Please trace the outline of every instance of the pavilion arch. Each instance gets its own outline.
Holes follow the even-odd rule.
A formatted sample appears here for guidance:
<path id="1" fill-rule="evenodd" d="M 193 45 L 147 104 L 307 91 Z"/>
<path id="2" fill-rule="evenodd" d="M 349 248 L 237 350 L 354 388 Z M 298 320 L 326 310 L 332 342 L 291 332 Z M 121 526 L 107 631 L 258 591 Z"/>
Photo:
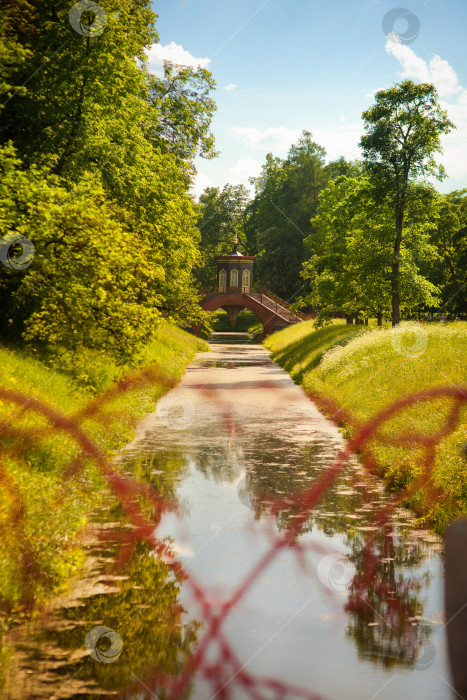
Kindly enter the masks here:
<path id="1" fill-rule="evenodd" d="M 215 311 L 223 307 L 227 312 L 229 307 L 236 307 L 237 313 L 241 310 L 245 308 L 251 311 L 258 319 L 262 325 L 266 335 L 273 333 L 276 329 L 276 324 L 282 328 L 284 322 L 272 311 L 266 308 L 252 297 L 247 294 L 239 293 L 226 293 L 224 294 L 217 294 L 214 298 L 208 299 L 201 303 L 201 307 L 206 311 Z M 197 336 L 202 328 L 200 326 L 193 327 L 193 331 Z"/>

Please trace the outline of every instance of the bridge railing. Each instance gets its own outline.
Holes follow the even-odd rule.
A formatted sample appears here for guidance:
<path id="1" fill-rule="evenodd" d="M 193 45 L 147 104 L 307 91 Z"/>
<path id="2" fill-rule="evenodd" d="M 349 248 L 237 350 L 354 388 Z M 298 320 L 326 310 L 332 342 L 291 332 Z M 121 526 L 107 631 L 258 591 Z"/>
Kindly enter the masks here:
<path id="1" fill-rule="evenodd" d="M 289 311 L 293 316 L 297 316 L 301 320 L 309 320 L 314 318 L 308 314 L 305 314 L 299 311 L 292 312 L 290 309 L 290 304 L 269 290 L 263 287 L 260 287 L 259 292 L 262 293 Z"/>
<path id="2" fill-rule="evenodd" d="M 258 292 L 250 291 L 249 294 L 250 296 L 258 301 L 264 306 L 277 314 L 287 318 L 287 317 L 292 321 L 296 321 L 298 317 L 297 314 L 292 313 L 287 307 L 282 305 L 279 300 L 277 301 L 273 299 L 266 294 L 262 292 Z"/>

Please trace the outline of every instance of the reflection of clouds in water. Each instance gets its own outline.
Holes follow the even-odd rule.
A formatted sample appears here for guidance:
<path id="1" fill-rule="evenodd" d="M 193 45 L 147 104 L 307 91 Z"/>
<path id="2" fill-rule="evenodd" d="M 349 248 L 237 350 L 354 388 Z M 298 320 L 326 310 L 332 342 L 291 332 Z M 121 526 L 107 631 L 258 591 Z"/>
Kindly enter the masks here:
<path id="1" fill-rule="evenodd" d="M 170 545 L 176 556 L 182 558 L 186 558 L 193 557 L 195 553 L 190 546 L 185 543 L 180 542 L 175 542 Z"/>
<path id="2" fill-rule="evenodd" d="M 220 487 L 232 489 L 233 488 L 237 488 L 241 482 L 245 480 L 246 472 L 243 468 L 236 477 L 229 481 L 225 480 L 218 482 Z"/>
<path id="3" fill-rule="evenodd" d="M 280 412 L 272 401 L 282 392 L 262 391 L 270 403 L 258 402 L 258 392 L 246 387 L 239 391 L 222 393 L 226 414 L 234 416 L 228 425 L 209 395 L 196 403 L 197 431 L 180 431 L 171 435 L 171 450 L 177 448 L 192 465 L 194 473 L 215 484 L 217 491 L 206 488 L 209 500 L 202 504 L 197 497 L 205 494 L 204 481 L 198 489 L 192 481 L 187 492 L 193 511 L 199 505 L 206 505 L 205 539 L 194 544 L 197 557 L 202 549 L 215 560 L 219 551 L 210 544 L 223 531 L 223 543 L 238 545 L 236 530 L 227 523 L 219 526 L 223 513 L 231 512 L 234 491 L 247 514 L 250 509 L 258 523 L 271 513 L 271 503 L 279 504 L 274 514 L 278 531 L 282 532 L 295 523 L 298 516 L 293 502 L 322 477 L 343 444 L 342 435 L 307 401 L 305 406 L 281 401 Z M 347 556 L 338 551 L 322 559 L 317 578 L 320 589 L 323 584 L 337 595 L 346 595 L 347 627 L 345 637 L 356 645 L 362 658 L 384 668 L 398 667 L 421 668 L 431 663 L 429 638 L 430 626 L 421 620 L 414 625 L 414 610 L 425 613 L 424 595 L 430 581 L 418 570 L 427 554 L 427 545 L 413 531 L 413 519 L 405 509 L 398 512 L 387 531 L 379 535 L 374 519 L 379 509 L 387 503 L 388 497 L 381 482 L 367 473 L 354 456 L 300 527 L 301 538 L 310 534 L 310 543 L 335 537 L 332 548 L 346 547 Z M 185 544 L 172 546 L 175 556 L 184 557 L 183 564 L 193 568 L 193 552 Z M 162 465 L 167 447 L 165 434 L 158 430 L 153 437 L 153 448 L 157 449 Z M 373 541 L 374 577 L 370 576 L 367 567 L 367 543 Z M 241 544 L 238 556 L 247 559 L 255 554 L 254 546 L 244 551 Z M 200 522 L 195 519 L 192 531 L 187 521 L 188 541 L 193 531 L 199 536 Z M 219 368 L 219 387 L 223 370 Z"/>

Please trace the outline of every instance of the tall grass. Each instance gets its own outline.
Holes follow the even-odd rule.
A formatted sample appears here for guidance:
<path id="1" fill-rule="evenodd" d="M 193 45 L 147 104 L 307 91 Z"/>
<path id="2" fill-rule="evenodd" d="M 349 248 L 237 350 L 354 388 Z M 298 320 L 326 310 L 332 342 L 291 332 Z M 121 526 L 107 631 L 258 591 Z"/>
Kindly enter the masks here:
<path id="1" fill-rule="evenodd" d="M 27 548 L 38 563 L 41 574 L 34 582 L 33 596 L 35 600 L 45 599 L 61 588 L 83 560 L 83 551 L 78 540 L 92 510 L 98 506 L 105 492 L 103 482 L 94 464 L 88 463 L 81 476 L 64 478 L 64 473 L 79 453 L 71 437 L 55 433 L 43 440 L 18 446 L 16 439 L 4 440 L 0 480 L 0 624 L 16 617 L 24 598 L 24 587 L 21 575 L 21 553 Z M 0 347 L 0 387 L 14 389 L 41 400 L 69 417 L 78 412 L 100 391 L 106 389 L 129 368 L 118 369 L 107 358 L 94 354 L 88 356 L 92 365 L 85 385 L 80 377 L 50 369 L 46 362 L 27 352 Z M 164 386 L 149 384 L 121 393 L 104 410 L 99 421 L 89 419 L 84 422 L 85 431 L 109 456 L 129 441 L 140 418 L 155 408 L 155 402 L 166 390 Z M 157 363 L 164 373 L 178 379 L 182 376 L 184 368 L 198 350 L 208 350 L 206 343 L 166 323 L 157 332 L 154 342 L 147 348 L 144 359 L 145 366 Z M 27 437 L 29 431 L 46 424 L 41 417 L 5 401 L 0 403 L 0 426 L 20 428 Z M 23 517 L 24 529 L 19 538 L 18 520 L 14 518 L 15 505 L 21 499 L 24 509 Z"/>
<path id="2" fill-rule="evenodd" d="M 368 330 L 364 328 L 338 324 L 314 331 L 310 321 L 288 328 L 266 339 L 265 344 L 272 352 L 273 357 L 310 394 L 318 394 L 332 399 L 362 421 L 366 421 L 400 397 L 427 387 L 465 384 L 467 380 L 467 324 L 463 322 L 444 324 L 429 324 L 421 328 L 407 323 L 403 336 L 397 336 L 390 328 Z M 465 449 L 467 442 L 467 412 L 465 407 L 458 425 L 454 432 L 440 443 L 436 453 L 433 482 L 441 496 L 434 504 L 429 501 L 426 491 L 422 491 L 410 500 L 410 505 L 420 517 L 441 532 L 452 518 L 467 512 L 467 459 Z M 375 443 L 373 447 L 381 468 L 381 473 L 390 489 L 397 491 L 406 485 L 420 473 L 421 450 L 397 447 Z M 431 435 L 438 429 L 447 416 L 449 401 L 445 399 L 421 403 L 395 416 L 385 427 L 385 432 L 397 440 L 397 434 L 408 431 Z M 414 354 L 410 352 L 410 347 L 418 349 Z M 418 337 L 419 345 L 413 346 Z"/>

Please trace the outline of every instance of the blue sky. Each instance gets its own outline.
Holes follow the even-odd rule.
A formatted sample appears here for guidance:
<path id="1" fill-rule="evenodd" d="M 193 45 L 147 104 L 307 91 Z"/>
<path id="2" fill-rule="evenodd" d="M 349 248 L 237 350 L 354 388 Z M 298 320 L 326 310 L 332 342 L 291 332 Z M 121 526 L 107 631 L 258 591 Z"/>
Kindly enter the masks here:
<path id="1" fill-rule="evenodd" d="M 467 186 L 467 45 L 465 34 L 467 23 L 467 2 L 463 0 L 403 0 L 399 19 L 390 24 L 394 34 L 383 32 L 383 18 L 398 5 L 392 0 L 331 0 L 327 3 L 306 0 L 154 0 L 153 7 L 158 16 L 159 45 L 152 47 L 149 56 L 151 70 L 158 71 L 164 58 L 186 64 L 202 64 L 211 71 L 218 86 L 214 95 L 218 109 L 212 125 L 220 157 L 211 161 L 197 160 L 198 176 L 195 191 L 199 194 L 206 186 L 242 183 L 248 185 L 248 177 L 257 175 L 267 152 L 283 157 L 304 128 L 310 130 L 315 140 L 326 148 L 329 161 L 342 155 L 348 158 L 359 157 L 358 141 L 362 132 L 361 112 L 373 103 L 374 90 L 388 87 L 404 78 L 434 82 L 438 89 L 441 103 L 459 129 L 443 139 L 445 153 L 440 157 L 450 178 L 436 185 L 443 192 Z M 408 30 L 410 37 L 402 38 Z"/>

